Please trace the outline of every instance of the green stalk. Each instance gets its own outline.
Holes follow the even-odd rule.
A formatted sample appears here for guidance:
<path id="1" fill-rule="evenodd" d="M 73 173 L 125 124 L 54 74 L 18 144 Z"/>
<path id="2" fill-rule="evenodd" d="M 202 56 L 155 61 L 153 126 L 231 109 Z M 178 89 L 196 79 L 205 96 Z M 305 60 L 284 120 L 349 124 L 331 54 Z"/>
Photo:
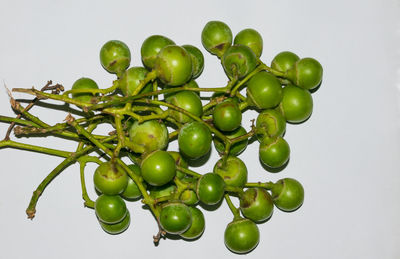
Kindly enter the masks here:
<path id="1" fill-rule="evenodd" d="M 0 141 L 0 148 L 7 147 L 9 147 L 19 149 L 36 152 L 51 155 L 67 158 L 68 157 L 73 153 L 71 152 L 70 152 L 59 150 L 38 146 L 22 143 L 17 142 L 10 140 L 2 140 L 4 141 Z"/>
<path id="2" fill-rule="evenodd" d="M 31 121 L 29 121 L 22 119 L 16 118 L 5 116 L 0 116 L 0 121 L 2 122 L 11 123 L 15 123 L 21 125 L 35 127 L 39 127 L 39 125 Z"/>
<path id="3" fill-rule="evenodd" d="M 233 214 L 234 216 L 234 220 L 240 219 L 241 218 L 240 214 L 239 209 L 235 207 L 231 200 L 229 195 L 227 194 L 224 195 L 225 201 L 226 201 L 229 208 Z"/>
<path id="4" fill-rule="evenodd" d="M 176 164 L 176 169 L 179 171 L 188 175 L 190 175 L 196 178 L 198 178 L 202 176 L 202 175 L 189 169 L 181 167 L 177 165 Z"/>
<path id="5" fill-rule="evenodd" d="M 219 138 L 224 141 L 225 145 L 226 144 L 231 141 L 227 138 L 227 137 L 210 125 L 202 120 L 202 119 L 183 109 L 174 105 L 160 101 L 153 100 L 149 100 L 148 102 L 154 104 L 168 107 L 186 115 L 194 120 L 199 122 L 206 126 L 207 126 L 207 128 Z"/>

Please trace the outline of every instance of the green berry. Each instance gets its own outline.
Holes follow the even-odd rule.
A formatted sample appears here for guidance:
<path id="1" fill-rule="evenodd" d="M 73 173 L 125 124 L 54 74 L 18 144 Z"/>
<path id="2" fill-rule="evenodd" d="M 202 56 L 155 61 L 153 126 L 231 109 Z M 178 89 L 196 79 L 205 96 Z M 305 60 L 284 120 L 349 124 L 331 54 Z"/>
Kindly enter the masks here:
<path id="1" fill-rule="evenodd" d="M 220 58 L 231 45 L 232 43 L 232 33 L 229 27 L 224 23 L 220 21 L 209 21 L 205 26 L 202 31 L 201 38 L 202 43 L 205 49 L 212 54 L 216 55 Z"/>
<path id="2" fill-rule="evenodd" d="M 263 47 L 263 40 L 261 35 L 256 30 L 249 28 L 241 31 L 235 36 L 234 41 L 234 45 L 238 44 L 248 46 L 254 53 L 257 57 L 260 57 L 262 53 Z"/>
<path id="3" fill-rule="evenodd" d="M 192 60 L 190 54 L 183 48 L 179 46 L 174 45 L 170 45 L 163 48 L 158 54 L 156 59 L 154 68 L 157 74 L 157 76 L 163 84 L 166 84 L 172 86 L 178 86 L 184 84 L 190 80 L 192 76 Z"/>
<path id="4" fill-rule="evenodd" d="M 175 43 L 170 39 L 164 36 L 158 35 L 153 35 L 149 37 L 142 43 L 141 50 L 141 55 L 142 61 L 144 65 L 145 66 L 150 69 L 153 69 L 155 65 L 156 58 L 161 49 L 169 45 L 175 45 Z"/>
<path id="5" fill-rule="evenodd" d="M 120 75 L 129 67 L 131 59 L 131 54 L 129 49 L 127 45 L 121 41 L 115 40 L 111 40 L 104 44 L 100 51 L 100 58 L 101 64 L 105 70 L 106 70 L 110 73 Z"/>
<path id="6" fill-rule="evenodd" d="M 271 68 L 279 71 L 284 73 L 291 69 L 300 58 L 295 54 L 291 52 L 287 51 L 282 51 L 284 52 L 281 52 L 275 56 L 271 63 Z"/>

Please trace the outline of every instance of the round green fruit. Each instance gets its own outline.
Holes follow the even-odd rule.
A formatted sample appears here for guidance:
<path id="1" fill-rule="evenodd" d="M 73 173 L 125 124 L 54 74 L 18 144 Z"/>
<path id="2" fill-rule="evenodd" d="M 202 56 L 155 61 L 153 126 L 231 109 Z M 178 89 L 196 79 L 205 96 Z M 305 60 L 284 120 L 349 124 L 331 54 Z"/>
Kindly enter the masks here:
<path id="1" fill-rule="evenodd" d="M 255 223 L 248 219 L 240 219 L 232 221 L 228 224 L 225 230 L 224 237 L 225 244 L 228 249 L 235 253 L 242 254 L 247 253 L 254 249 L 258 245 L 260 236 L 259 229 Z"/>
<path id="2" fill-rule="evenodd" d="M 191 226 L 186 231 L 179 235 L 182 237 L 190 240 L 195 239 L 201 236 L 205 229 L 205 221 L 203 213 L 197 208 L 193 207 L 189 207 L 189 209 L 191 213 L 192 219 Z"/>
<path id="3" fill-rule="evenodd" d="M 129 227 L 130 223 L 130 214 L 128 210 L 127 213 L 124 219 L 118 223 L 113 224 L 109 224 L 99 221 L 100 224 L 103 230 L 109 234 L 114 235 L 120 234 L 125 231 Z"/>
<path id="4" fill-rule="evenodd" d="M 283 211 L 290 212 L 295 210 L 299 208 L 303 204 L 304 198 L 304 189 L 301 184 L 297 180 L 290 178 L 285 178 L 276 182 L 271 189 L 273 201 L 276 207 Z"/>
<path id="5" fill-rule="evenodd" d="M 205 26 L 202 31 L 201 36 L 201 40 L 203 45 L 206 50 L 212 54 L 216 55 L 220 58 L 231 45 L 233 36 L 230 28 L 224 23 L 220 21 L 209 21 Z"/>
<path id="6" fill-rule="evenodd" d="M 225 183 L 221 176 L 217 174 L 211 173 L 207 173 L 202 176 L 199 179 L 197 183 L 197 187 L 196 191 L 198 197 L 201 202 L 207 205 L 214 205 L 220 202 L 224 194 Z"/>
<path id="7" fill-rule="evenodd" d="M 161 49 L 169 45 L 175 45 L 175 43 L 170 39 L 164 36 L 160 35 L 153 35 L 149 37 L 142 43 L 141 50 L 141 55 L 142 61 L 144 65 L 145 66 L 150 69 L 153 69 L 155 65 L 156 58 Z"/>
<path id="8" fill-rule="evenodd" d="M 290 148 L 287 142 L 281 137 L 276 137 L 274 138 L 264 138 L 262 142 L 260 143 L 259 154 L 260 159 L 263 164 L 271 168 L 278 168 L 282 166 L 289 160 L 290 154 Z"/>
<path id="9" fill-rule="evenodd" d="M 237 157 L 233 156 L 228 156 L 225 162 L 225 164 L 223 159 L 221 159 L 216 163 L 214 167 L 213 172 L 221 176 L 224 181 L 228 186 L 239 187 L 243 187 L 247 183 L 247 179 L 248 173 L 247 168 L 243 161 Z"/>
<path id="10" fill-rule="evenodd" d="M 236 45 L 238 44 L 247 46 L 254 52 L 257 57 L 260 57 L 262 53 L 263 47 L 263 40 L 261 35 L 256 30 L 249 28 L 241 31 L 235 36 L 234 40 L 234 44 Z"/>
<path id="11" fill-rule="evenodd" d="M 240 197 L 240 209 L 243 215 L 247 218 L 257 223 L 262 222 L 268 219 L 272 216 L 274 205 L 271 195 L 263 188 L 248 188 Z"/>
<path id="12" fill-rule="evenodd" d="M 181 108 L 198 117 L 201 117 L 203 113 L 203 109 L 201 100 L 198 94 L 191 91 L 182 91 L 170 96 L 167 100 L 167 102 L 180 108 Z M 169 108 L 169 115 L 179 122 L 183 124 L 193 120 L 193 119 L 186 115 L 176 110 Z"/>
<path id="13" fill-rule="evenodd" d="M 291 69 L 294 65 L 300 58 L 295 54 L 291 52 L 287 51 L 282 51 L 284 52 L 281 52 L 275 56 L 271 63 L 271 68 L 284 73 Z"/>
<path id="14" fill-rule="evenodd" d="M 300 123 L 305 121 L 311 116 L 313 108 L 313 100 L 311 95 L 309 91 L 293 85 L 288 85 L 283 88 L 283 97 L 279 107 L 280 112 L 281 112 L 288 122 L 293 123 Z"/>
<path id="15" fill-rule="evenodd" d="M 285 133 L 286 127 L 286 120 L 281 113 L 275 110 L 270 109 L 266 110 L 265 110 L 258 115 L 256 122 L 256 127 L 257 137 L 260 142 L 266 137 L 271 138 L 281 136 Z"/>
<path id="16" fill-rule="evenodd" d="M 168 131 L 165 125 L 157 120 L 149 120 L 140 124 L 136 120 L 129 129 L 129 138 L 130 142 L 126 144 L 130 149 L 137 153 L 148 153 L 159 149 L 163 149 L 167 146 L 168 142 Z"/>
<path id="17" fill-rule="evenodd" d="M 227 75 L 232 78 L 236 77 L 239 79 L 244 77 L 254 70 L 257 65 L 257 58 L 253 51 L 249 47 L 242 45 L 233 45 L 227 49 L 222 58 L 222 64 Z"/>
<path id="18" fill-rule="evenodd" d="M 168 233 L 173 234 L 181 234 L 187 230 L 188 230 L 191 225 L 192 221 L 192 217 L 191 212 L 188 206 L 187 206 L 182 203 L 175 202 L 171 202 L 164 205 L 160 213 L 160 224 L 163 229 Z"/>
<path id="19" fill-rule="evenodd" d="M 281 85 L 278 79 L 274 75 L 270 73 L 265 71 L 261 71 L 256 74 L 251 78 L 247 84 L 247 98 L 250 103 L 255 105 L 259 109 L 267 109 L 275 107 L 281 102 L 283 93 Z"/>
<path id="20" fill-rule="evenodd" d="M 141 67 L 131 67 L 123 73 L 121 77 L 118 81 L 118 86 L 124 95 L 125 96 L 131 96 L 141 83 L 141 81 L 145 79 L 148 72 L 145 68 Z M 152 91 L 152 84 L 148 82 L 140 92 L 141 93 L 147 93 Z"/>
<path id="21" fill-rule="evenodd" d="M 103 45 L 100 51 L 100 62 L 104 69 L 111 73 L 115 74 L 120 75 L 129 67 L 131 59 L 131 54 L 129 49 L 127 45 L 121 41 L 115 40 L 111 40 Z"/>
<path id="22" fill-rule="evenodd" d="M 185 124 L 180 130 L 178 137 L 178 142 L 179 148 L 181 153 L 191 159 L 196 159 L 208 153 L 211 147 L 211 143 L 212 139 L 211 133 L 207 126 L 197 121 L 193 121 Z"/>
<path id="23" fill-rule="evenodd" d="M 128 184 L 128 177 L 126 173 L 122 168 L 122 167 L 117 164 L 110 162 L 105 162 L 100 164 L 95 171 L 93 178 L 95 188 L 102 193 L 108 195 L 116 195 L 122 193 L 126 188 Z"/>
<path id="24" fill-rule="evenodd" d="M 240 109 L 239 109 L 238 105 L 235 101 L 228 99 L 216 105 L 213 112 L 213 122 L 214 124 L 219 130 L 224 131 L 232 131 L 236 129 L 240 126 L 242 118 L 242 114 Z"/>
<path id="25" fill-rule="evenodd" d="M 295 63 L 294 67 L 287 71 L 286 76 L 290 80 L 296 85 L 302 88 L 310 90 L 315 88 L 321 83 L 323 74 L 323 69 L 320 63 L 316 60 L 312 58 L 304 58 L 299 60 Z"/>
<path id="26" fill-rule="evenodd" d="M 123 220 L 127 214 L 127 210 L 126 205 L 124 201 L 120 196 L 116 195 L 111 195 L 113 196 L 102 194 L 97 199 L 94 206 L 96 214 L 99 220 L 107 224 L 115 224 Z"/>
<path id="27" fill-rule="evenodd" d="M 162 83 L 168 85 L 172 86 L 176 86 L 183 85 L 191 79 L 192 75 L 192 63 L 190 54 L 183 48 L 179 46 L 174 45 L 170 45 L 163 48 L 158 54 L 156 59 L 154 68 L 158 77 Z"/>
<path id="28" fill-rule="evenodd" d="M 141 170 L 143 179 L 148 183 L 154 186 L 160 186 L 165 184 L 169 182 L 173 179 L 176 174 L 176 168 L 174 159 L 167 151 L 157 150 L 147 155 L 143 160 L 141 164 Z"/>
<path id="29" fill-rule="evenodd" d="M 77 80 L 76 80 L 72 86 L 72 90 L 95 89 L 99 89 L 99 88 L 96 82 L 93 79 L 83 77 Z M 77 100 L 81 102 L 87 103 L 91 103 L 92 98 L 98 94 L 94 95 L 89 93 L 73 93 L 72 96 L 72 98 Z"/>

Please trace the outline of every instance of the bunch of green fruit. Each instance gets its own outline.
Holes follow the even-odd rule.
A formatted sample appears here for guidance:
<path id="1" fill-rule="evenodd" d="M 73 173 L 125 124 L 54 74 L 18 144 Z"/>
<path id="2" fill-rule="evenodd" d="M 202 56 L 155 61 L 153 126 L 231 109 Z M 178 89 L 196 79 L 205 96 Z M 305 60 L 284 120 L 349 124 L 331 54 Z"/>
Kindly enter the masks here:
<path id="1" fill-rule="evenodd" d="M 4 140 L 0 142 L 0 148 L 9 147 L 59 156 L 66 158 L 42 182 L 34 192 L 26 212 L 29 218 L 34 218 L 36 211 L 36 203 L 48 184 L 67 167 L 79 162 L 82 193 L 85 206 L 93 209 L 101 227 L 109 234 L 119 234 L 126 230 L 130 223 L 130 215 L 125 202 L 142 201 L 153 215 L 159 227 L 159 232 L 154 237 L 155 243 L 168 234 L 188 240 L 200 238 L 205 229 L 205 218 L 198 206 L 209 206 L 215 210 L 222 201 L 226 201 L 233 215 L 233 220 L 227 225 L 224 235 L 225 246 L 234 253 L 248 253 L 258 245 L 260 236 L 257 224 L 266 222 L 271 216 L 275 207 L 283 211 L 290 212 L 300 208 L 304 199 L 304 189 L 296 179 L 284 178 L 274 183 L 266 181 L 248 182 L 248 171 L 244 162 L 238 157 L 246 148 L 251 138 L 258 139 L 260 161 L 267 170 L 281 171 L 289 161 L 290 147 L 284 138 L 287 122 L 296 124 L 306 121 L 312 113 L 313 103 L 311 94 L 320 86 L 323 71 L 319 62 L 312 58 L 299 58 L 295 53 L 284 51 L 275 56 L 269 67 L 260 60 L 263 48 L 262 36 L 255 29 L 244 29 L 233 37 L 231 30 L 224 22 L 210 20 L 202 30 L 201 39 L 204 48 L 219 59 L 229 80 L 226 86 L 211 88 L 200 88 L 195 80 L 201 75 L 204 67 L 204 56 L 200 49 L 191 45 L 177 45 L 173 40 L 161 35 L 150 36 L 143 43 L 140 50 L 143 66 L 131 66 L 131 53 L 126 44 L 115 39 L 104 44 L 100 51 L 100 61 L 105 70 L 117 76 L 111 87 L 100 89 L 95 81 L 89 78 L 80 78 L 72 85 L 72 89 L 64 92 L 63 85 L 48 83 L 42 90 L 17 88 L 12 91 L 34 95 L 35 99 L 26 107 L 11 97 L 11 105 L 18 115 L 16 118 L 1 116 L 0 121 L 12 124 Z M 64 121 L 51 126 L 28 111 L 39 100 L 50 99 L 78 107 L 80 118 L 75 118 L 70 113 Z M 17 137 L 55 136 L 77 142 L 77 150 L 67 151 L 31 145 L 9 140 L 12 127 Z M 204 159 L 210 151 L 212 142 L 221 157 L 214 167 L 213 172 L 198 173 L 189 168 L 190 164 Z M 94 200 L 90 199 L 86 187 L 84 174 L 87 163 L 97 163 L 98 167 L 93 174 L 93 181 L 98 197 Z M 257 110 L 259 114 L 248 131 L 242 125 L 242 114 L 249 109 Z M 110 124 L 115 130 L 106 135 L 93 134 L 94 129 L 101 124 Z M 168 150 L 168 143 L 177 139 L 179 150 Z M 211 97 L 200 98 L 200 92 L 212 92 Z M 232 196 L 239 200 L 241 207 L 236 207 L 231 200 Z M 122 158 L 129 158 L 132 163 L 128 165 Z"/>

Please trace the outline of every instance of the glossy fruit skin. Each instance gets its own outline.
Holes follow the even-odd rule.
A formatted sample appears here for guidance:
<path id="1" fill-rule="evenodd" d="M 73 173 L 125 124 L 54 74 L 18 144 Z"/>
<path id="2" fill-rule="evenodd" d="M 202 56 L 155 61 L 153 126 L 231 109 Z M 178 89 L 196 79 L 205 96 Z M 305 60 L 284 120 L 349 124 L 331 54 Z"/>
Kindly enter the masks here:
<path id="1" fill-rule="evenodd" d="M 260 143 L 259 154 L 260 159 L 263 164 L 271 168 L 278 168 L 282 166 L 289 160 L 290 154 L 290 148 L 287 142 L 281 137 L 276 137 L 274 138 L 264 138 L 262 142 Z"/>
<path id="2" fill-rule="evenodd" d="M 140 84 L 140 81 L 145 79 L 148 72 L 145 68 L 141 67 L 131 67 L 123 73 L 121 77 L 118 81 L 118 86 L 119 88 L 122 92 L 124 96 L 131 96 L 132 94 Z M 139 92 L 142 93 L 147 93 L 152 91 L 152 85 L 153 84 L 149 83 Z"/>
<path id="3" fill-rule="evenodd" d="M 183 48 L 179 46 L 174 45 L 170 45 L 163 48 L 158 54 L 156 59 L 154 68 L 157 74 L 157 76 L 163 84 L 166 84 L 172 86 L 176 86 L 183 85 L 191 79 L 192 75 L 192 62 L 190 54 Z"/>
<path id="4" fill-rule="evenodd" d="M 161 50 L 163 48 L 169 45 L 175 45 L 175 43 L 170 39 L 164 36 L 160 35 L 153 35 L 149 37 L 142 43 L 141 50 L 141 55 L 142 61 L 144 65 L 145 66 L 150 69 L 153 69 L 155 65 L 155 61 L 158 54 Z"/>
<path id="5" fill-rule="evenodd" d="M 190 54 L 192 62 L 192 78 L 195 79 L 199 77 L 203 71 L 204 67 L 204 57 L 201 51 L 196 47 L 192 45 L 183 45 L 182 47 Z"/>
<path id="6" fill-rule="evenodd" d="M 239 79 L 244 77 L 255 69 L 257 65 L 257 58 L 253 51 L 249 47 L 242 45 L 233 45 L 227 49 L 224 54 L 222 58 L 222 64 L 226 73 L 229 77 L 233 77 L 237 76 Z"/>
<path id="7" fill-rule="evenodd" d="M 266 137 L 272 138 L 285 135 L 284 134 L 286 129 L 286 120 L 281 113 L 277 111 L 272 109 L 267 109 L 269 110 L 265 110 L 259 114 L 256 120 L 256 127 L 257 137 L 260 142 Z"/>
<path id="8" fill-rule="evenodd" d="M 228 99 L 216 105 L 213 112 L 213 122 L 214 124 L 219 130 L 224 131 L 232 131 L 236 129 L 240 126 L 242 119 L 242 115 L 241 111 L 238 106 L 237 102 L 236 102 L 232 100 Z"/>
<path id="9" fill-rule="evenodd" d="M 232 221 L 228 224 L 225 230 L 224 237 L 226 247 L 230 250 L 235 253 L 242 254 L 247 253 L 254 249 L 258 245 L 260 236 L 259 229 L 255 223 L 248 219 L 240 219 Z"/>
<path id="10" fill-rule="evenodd" d="M 128 134 L 129 132 L 129 138 L 131 143 L 127 143 L 128 147 L 132 150 L 137 153 L 148 153 L 159 149 L 163 149 L 167 146 L 168 142 L 168 131 L 165 125 L 157 120 L 149 120 L 140 124 L 136 120 L 129 129 Z"/>
<path id="11" fill-rule="evenodd" d="M 256 30 L 249 28 L 248 28 L 241 31 L 235 36 L 234 40 L 234 44 L 236 45 L 238 44 L 247 46 L 252 49 L 252 50 L 258 58 L 259 57 L 261 56 L 263 48 L 263 40 L 261 35 Z"/>
<path id="12" fill-rule="evenodd" d="M 173 179 L 176 174 L 175 160 L 167 151 L 157 150 L 149 154 L 142 160 L 141 167 L 142 176 L 145 181 L 150 184 L 154 186 L 160 186 L 165 184 L 169 182 Z"/>
<path id="13" fill-rule="evenodd" d="M 197 121 L 193 121 L 185 124 L 181 129 L 178 136 L 178 143 L 180 152 L 186 156 L 191 159 L 195 159 L 203 156 L 208 153 L 211 147 L 212 136 L 210 130 L 203 124 Z"/>
<path id="14" fill-rule="evenodd" d="M 102 194 L 97 199 L 95 202 L 95 211 L 97 216 L 100 221 L 109 224 L 115 224 L 121 221 L 126 217 L 127 211 L 126 205 L 124 201 L 120 196 L 116 195 L 111 195 L 113 196 Z"/>
<path id="15" fill-rule="evenodd" d="M 288 122 L 293 123 L 300 123 L 305 121 L 311 116 L 313 108 L 313 100 L 311 95 L 309 91 L 293 85 L 287 85 L 283 90 L 283 97 L 281 102 L 279 106 L 279 111 L 281 112 Z"/>
<path id="16" fill-rule="evenodd" d="M 321 83 L 323 74 L 323 69 L 320 63 L 316 60 L 312 58 L 302 58 L 295 63 L 294 67 L 287 71 L 286 77 L 290 80 L 296 85 L 302 88 L 310 90 L 315 88 Z"/>
<path id="17" fill-rule="evenodd" d="M 199 200 L 195 191 L 188 189 L 181 193 L 180 198 L 179 196 L 180 201 L 187 205 L 192 206 L 190 205 L 195 205 L 197 204 Z"/>
<path id="18" fill-rule="evenodd" d="M 201 202 L 207 205 L 214 205 L 221 201 L 222 198 L 224 194 L 225 183 L 221 176 L 217 174 L 211 173 L 207 173 L 202 176 L 198 179 L 196 191 L 198 197 Z"/>
<path id="19" fill-rule="evenodd" d="M 296 180 L 292 178 L 285 178 L 276 182 L 271 190 L 272 192 L 272 196 L 274 203 L 276 207 L 283 211 L 289 212 L 293 211 L 297 209 L 303 204 L 304 198 L 304 189 L 300 183 Z"/>
<path id="20" fill-rule="evenodd" d="M 97 167 L 93 176 L 93 180 L 95 188 L 102 193 L 108 195 L 116 195 L 122 193 L 126 189 L 128 182 L 128 176 L 124 170 L 117 164 L 113 164 L 110 162 L 104 162 Z"/>
<path id="21" fill-rule="evenodd" d="M 128 176 L 128 182 L 127 186 L 124 191 L 120 194 L 121 196 L 122 197 L 127 200 L 134 200 L 140 198 L 142 195 L 140 190 L 136 183 L 132 180 L 132 178 Z M 135 175 L 140 176 L 141 176 L 141 171 L 139 166 L 135 164 L 128 165 L 128 167 L 132 170 Z M 142 183 L 145 187 L 146 187 L 146 183 Z"/>
<path id="22" fill-rule="evenodd" d="M 111 40 L 103 45 L 100 51 L 100 58 L 101 64 L 105 70 L 111 73 L 119 75 L 125 70 L 129 67 L 131 59 L 131 54 L 129 49 L 127 45 L 121 41 L 117 40 Z"/>
<path id="23" fill-rule="evenodd" d="M 273 212 L 274 204 L 271 196 L 265 189 L 261 188 L 248 188 L 240 198 L 240 209 L 243 215 L 247 218 L 257 223 L 263 222 L 271 217 Z"/>
<path id="24" fill-rule="evenodd" d="M 190 240 L 195 239 L 201 236 L 205 229 L 205 220 L 204 215 L 201 211 L 200 209 L 193 207 L 189 207 L 192 217 L 192 222 L 190 227 L 186 231 L 179 235 L 182 237 Z"/>
<path id="25" fill-rule="evenodd" d="M 163 229 L 168 233 L 173 234 L 181 234 L 187 230 L 188 230 L 190 226 L 192 221 L 192 217 L 191 212 L 188 206 L 184 205 L 183 203 L 175 202 L 170 202 L 163 206 L 160 215 L 160 224 Z"/>
<path id="26" fill-rule="evenodd" d="M 203 113 L 203 109 L 201 100 L 199 96 L 195 93 L 191 91 L 181 91 L 167 98 L 167 102 L 185 110 L 189 112 L 198 117 L 201 117 Z M 186 115 L 182 114 L 182 113 L 171 108 L 169 108 L 169 112 L 171 116 L 179 122 L 184 124 L 193 120 L 193 119 Z"/>
<path id="27" fill-rule="evenodd" d="M 272 74 L 265 71 L 260 71 L 255 75 L 251 78 L 247 84 L 247 98 L 251 104 L 253 104 L 259 109 L 269 109 L 277 106 L 281 101 L 283 96 L 283 92 L 281 84 L 277 78 Z"/>
<path id="28" fill-rule="evenodd" d="M 229 154 L 233 156 L 236 156 L 243 152 L 246 148 L 248 144 L 248 139 L 246 139 L 235 143 L 231 146 Z M 241 126 L 235 130 L 231 132 L 224 133 L 224 135 L 230 139 L 232 139 L 247 134 L 246 130 L 242 127 Z M 219 138 L 215 137 L 213 141 L 214 141 L 214 145 L 219 154 L 222 154 L 225 150 L 225 144 Z"/>
<path id="29" fill-rule="evenodd" d="M 179 166 L 183 168 L 188 168 L 188 164 L 186 160 L 184 160 L 179 152 L 173 151 L 166 151 L 174 158 L 176 166 Z M 182 179 L 185 175 L 185 174 L 178 170 L 176 170 L 176 176 L 178 179 Z"/>
<path id="30" fill-rule="evenodd" d="M 278 53 L 274 58 L 271 63 L 271 68 L 279 71 L 284 73 L 291 69 L 298 60 L 300 59 L 296 54 L 289 51 L 285 51 Z"/>
<path id="31" fill-rule="evenodd" d="M 127 230 L 130 224 L 130 214 L 128 210 L 127 213 L 123 220 L 117 223 L 113 224 L 109 224 L 99 221 L 100 224 L 103 230 L 109 234 L 114 235 L 120 234 L 126 230 Z"/>
<path id="32" fill-rule="evenodd" d="M 79 89 L 99 89 L 99 88 L 96 82 L 93 79 L 83 77 L 77 80 L 76 80 L 72 86 L 72 90 Z M 81 102 L 90 103 L 91 103 L 91 99 L 95 96 L 89 93 L 73 93 L 72 96 L 72 98 L 77 100 Z"/>
<path id="33" fill-rule="evenodd" d="M 201 40 L 204 47 L 207 51 L 214 55 L 216 55 L 220 58 L 231 45 L 233 37 L 231 30 L 228 25 L 220 21 L 209 21 L 205 26 L 202 31 L 201 36 Z"/>
<path id="34" fill-rule="evenodd" d="M 223 159 L 218 160 L 214 167 L 213 172 L 221 176 L 224 181 L 228 186 L 239 187 L 243 187 L 247 183 L 247 179 L 248 173 L 247 168 L 243 161 L 237 157 L 233 156 L 228 156 L 226 162 L 227 163 L 223 163 Z"/>

